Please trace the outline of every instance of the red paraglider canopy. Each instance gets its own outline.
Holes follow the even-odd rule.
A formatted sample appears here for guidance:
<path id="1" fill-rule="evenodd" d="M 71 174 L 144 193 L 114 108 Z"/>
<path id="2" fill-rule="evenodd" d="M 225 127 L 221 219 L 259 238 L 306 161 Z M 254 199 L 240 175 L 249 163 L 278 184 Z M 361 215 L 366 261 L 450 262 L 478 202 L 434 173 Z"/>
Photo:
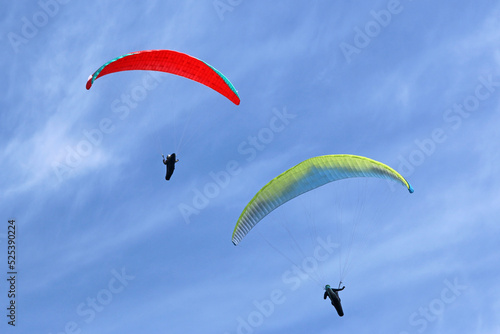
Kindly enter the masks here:
<path id="1" fill-rule="evenodd" d="M 130 53 L 114 59 L 105 64 L 89 77 L 86 86 L 88 91 L 96 79 L 105 75 L 121 71 L 136 70 L 148 70 L 165 72 L 185 77 L 205 85 L 220 93 L 239 106 L 240 100 L 237 91 L 231 83 L 223 74 L 213 67 L 206 63 L 196 58 L 183 53 L 170 50 L 146 50 Z"/>

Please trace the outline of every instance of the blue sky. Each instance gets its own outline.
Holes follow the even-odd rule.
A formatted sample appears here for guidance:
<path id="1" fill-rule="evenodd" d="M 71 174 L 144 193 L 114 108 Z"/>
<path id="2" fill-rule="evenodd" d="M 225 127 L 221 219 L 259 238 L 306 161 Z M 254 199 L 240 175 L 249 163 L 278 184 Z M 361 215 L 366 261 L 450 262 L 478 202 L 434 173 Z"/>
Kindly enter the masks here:
<path id="1" fill-rule="evenodd" d="M 1 129 L 0 234 L 2 277 L 6 277 L 7 220 L 16 218 L 18 267 L 16 329 L 6 324 L 7 283 L 1 279 L 2 333 L 260 333 L 499 333 L 500 300 L 498 243 L 500 136 L 500 5 L 496 2 L 397 0 L 347 2 L 234 0 L 119 2 L 43 0 L 36 2 L 3 2 L 1 16 Z M 400 187 L 378 180 L 341 182 L 323 187 L 291 202 L 269 215 L 236 247 L 231 244 L 231 231 L 248 200 L 275 175 L 312 156 L 343 153 L 367 156 L 392 166 L 408 179 L 416 191 L 411 195 Z M 110 59 L 136 50 L 172 49 L 203 59 L 226 75 L 240 93 L 239 107 L 203 85 L 173 75 L 142 72 L 119 73 L 99 79 L 88 92 L 84 86 L 89 75 Z M 342 319 L 323 297 L 323 284 L 337 285 L 344 260 L 349 264 L 341 294 L 345 315 Z M 165 182 L 161 154 L 176 152 L 180 160 L 171 181 Z"/>

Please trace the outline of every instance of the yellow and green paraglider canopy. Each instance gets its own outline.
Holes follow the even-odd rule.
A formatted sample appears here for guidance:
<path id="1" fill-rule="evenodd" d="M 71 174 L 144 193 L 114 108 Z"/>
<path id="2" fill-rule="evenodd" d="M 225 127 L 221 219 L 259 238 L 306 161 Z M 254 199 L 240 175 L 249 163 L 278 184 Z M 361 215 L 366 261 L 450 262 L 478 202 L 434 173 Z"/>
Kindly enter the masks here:
<path id="1" fill-rule="evenodd" d="M 232 237 L 233 244 L 237 245 L 259 221 L 275 209 L 294 198 L 309 191 L 331 182 L 349 178 L 370 177 L 392 180 L 401 184 L 413 194 L 413 189 L 407 180 L 392 168 L 380 162 L 365 157 L 353 155 L 326 155 L 308 159 L 291 168 L 274 178 L 259 191 L 247 205 L 241 214 L 236 224 Z"/>

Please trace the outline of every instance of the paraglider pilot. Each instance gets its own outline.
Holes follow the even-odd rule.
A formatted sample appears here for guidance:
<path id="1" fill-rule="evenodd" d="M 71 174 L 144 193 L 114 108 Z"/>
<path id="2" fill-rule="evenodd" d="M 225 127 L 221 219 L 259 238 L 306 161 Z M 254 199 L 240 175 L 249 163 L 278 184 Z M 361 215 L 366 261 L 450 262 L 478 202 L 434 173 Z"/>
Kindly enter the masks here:
<path id="1" fill-rule="evenodd" d="M 176 163 L 180 160 L 176 160 L 176 154 L 174 153 L 171 154 L 166 156 L 168 157 L 165 159 L 164 155 L 162 153 L 163 161 L 163 162 L 166 166 L 166 174 L 165 178 L 167 181 L 170 180 L 175 168 L 175 163 Z"/>
<path id="2" fill-rule="evenodd" d="M 342 317 L 344 315 L 343 310 L 341 304 L 341 300 L 337 292 L 342 290 L 346 287 L 344 286 L 338 289 L 332 288 L 331 289 L 330 285 L 326 285 L 325 288 L 324 298 L 326 301 L 327 295 L 330 299 L 332 304 L 335 308 L 338 314 L 338 315 Z"/>

